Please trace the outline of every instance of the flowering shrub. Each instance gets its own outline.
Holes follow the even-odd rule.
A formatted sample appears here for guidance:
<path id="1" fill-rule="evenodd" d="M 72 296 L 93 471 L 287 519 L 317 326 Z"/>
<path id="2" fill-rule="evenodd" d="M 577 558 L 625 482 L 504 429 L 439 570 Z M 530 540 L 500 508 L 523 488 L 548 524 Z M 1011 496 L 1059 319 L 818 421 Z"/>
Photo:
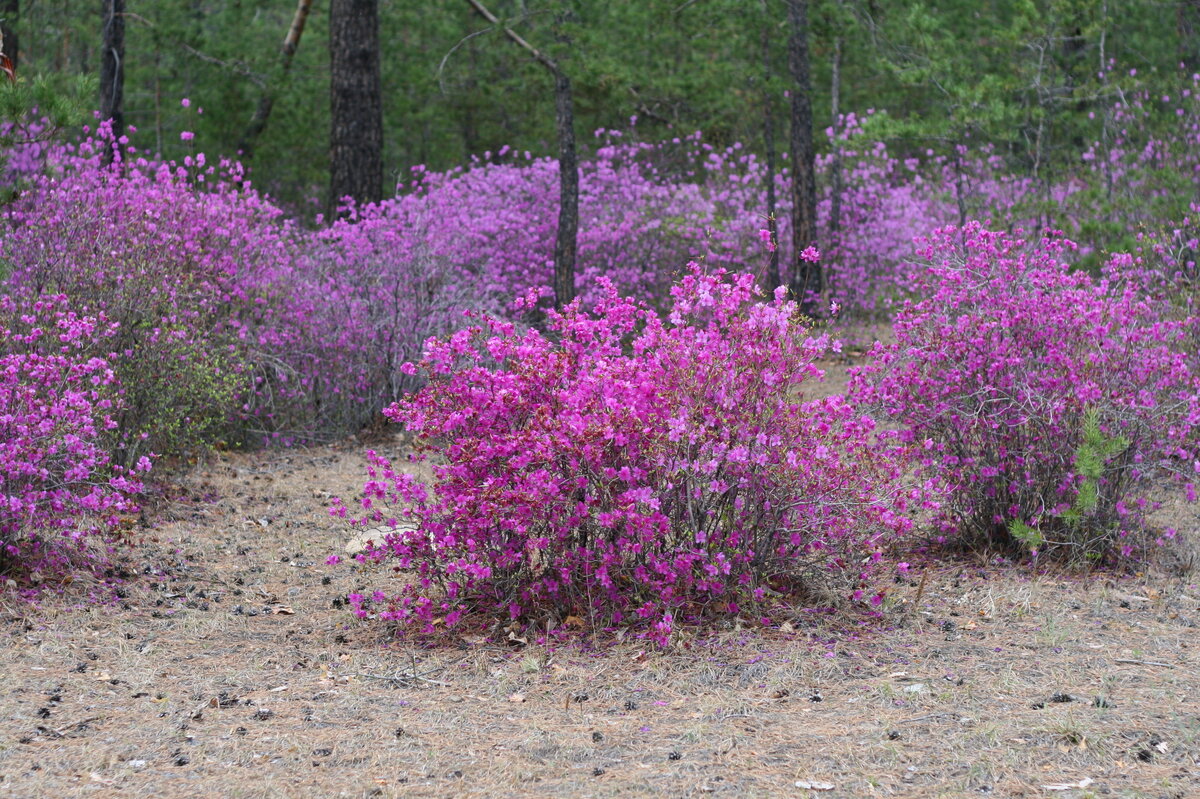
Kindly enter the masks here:
<path id="1" fill-rule="evenodd" d="M 901 464 L 875 442 L 873 424 L 837 398 L 805 401 L 805 382 L 821 376 L 813 361 L 829 342 L 811 338 L 781 290 L 772 302 L 756 301 L 752 277 L 693 266 L 671 291 L 672 307 L 666 319 L 606 284 L 592 314 L 578 302 L 549 318 L 550 337 L 491 318 L 429 345 L 419 367 L 431 381 L 421 392 L 389 407 L 386 414 L 418 437 L 436 478 L 431 492 L 405 470 L 372 453 L 362 523 L 386 523 L 394 530 L 372 555 L 416 572 L 416 582 L 396 596 L 352 597 L 361 616 L 373 600 L 380 615 L 431 632 L 437 624 L 452 625 L 472 610 L 529 620 L 545 615 L 590 617 L 601 625 L 633 624 L 660 641 L 683 619 L 762 609 L 774 597 L 832 591 L 861 598 L 885 545 L 911 529 L 907 511 L 918 495 L 901 490 Z"/>
<path id="2" fill-rule="evenodd" d="M 100 341 L 114 334 L 113 327 L 102 317 L 79 317 L 65 308 L 65 297 L 59 296 L 22 304 L 6 296 L 0 298 L 0 339 L 4 344 L 0 360 L 0 571 L 14 577 L 62 572 L 82 559 L 85 564 L 97 566 L 86 546 L 90 538 L 103 537 L 115 529 L 120 514 L 136 511 L 132 497 L 142 489 L 137 477 L 150 467 L 145 459 L 131 471 L 111 467 L 101 437 L 113 425 L 115 374 L 106 361 L 89 355 Z"/>
<path id="3" fill-rule="evenodd" d="M 112 136 L 103 124 L 95 136 L 56 152 L 45 174 L 32 173 L 20 198 L 5 210 L 6 234 L 0 238 L 0 263 L 7 264 L 7 291 L 30 299 L 48 291 L 67 294 L 76 308 L 103 312 L 119 326 L 99 355 L 111 357 L 124 400 L 111 435 L 119 462 L 130 466 L 145 452 L 177 454 L 223 440 L 231 443 L 330 439 L 357 429 L 416 382 L 398 370 L 399 364 L 417 357 L 424 339 L 462 327 L 462 310 L 492 308 L 474 276 L 426 243 L 425 235 L 437 221 L 417 213 L 402 218 L 371 207 L 316 231 L 304 231 L 250 186 L 240 166 L 225 160 L 212 164 L 200 153 L 177 163 L 146 159 L 128 147 L 114 165 L 105 165 L 101 155 L 112 147 Z"/>
<path id="4" fill-rule="evenodd" d="M 1195 459 L 1196 385 L 1181 344 L 1187 334 L 1186 323 L 1167 319 L 1131 285 L 1091 279 L 1086 273 L 1072 272 L 1062 260 L 1073 244 L 1062 238 L 1045 239 L 1034 245 L 973 225 L 940 230 L 919 249 L 925 265 L 913 299 L 896 315 L 896 343 L 876 346 L 871 363 L 857 371 L 851 387 L 854 400 L 871 405 L 900 425 L 899 438 L 922 453 L 921 464 L 944 484 L 947 498 L 940 520 L 945 532 L 956 532 L 966 543 L 1011 549 L 1054 549 L 1073 557 L 1132 554 L 1150 506 L 1146 490 L 1165 468 L 1176 470 Z"/>
<path id="5" fill-rule="evenodd" d="M 148 452 L 177 453 L 205 445 L 221 437 L 237 436 L 246 419 L 254 415 L 254 376 L 268 349 L 262 332 L 279 329 L 270 316 L 281 305 L 273 286 L 288 266 L 279 228 L 273 223 L 279 212 L 252 194 L 237 193 L 233 165 L 206 166 L 202 154 L 182 165 L 147 161 L 128 152 L 129 162 L 106 166 L 100 156 L 112 139 L 106 130 L 64 155 L 51 174 L 36 176 L 18 201 L 6 209 L 7 232 L 0 240 L 0 253 L 12 266 L 7 290 L 29 300 L 47 293 L 64 293 L 81 312 L 104 313 L 118 328 L 93 355 L 109 356 L 125 401 L 114 413 L 113 453 L 128 468 Z"/>
<path id="6" fill-rule="evenodd" d="M 702 141 L 699 133 L 659 142 L 641 142 L 619 131 L 598 131 L 599 147 L 580 166 L 580 219 L 577 283 L 581 296 L 592 298 L 604 276 L 622 290 L 657 307 L 664 306 L 679 265 L 698 258 L 711 265 L 763 276 L 769 259 L 755 241 L 766 217 L 766 172 L 763 160 L 738 143 L 722 150 Z M 530 288 L 551 284 L 558 189 L 555 160 L 514 153 L 505 148 L 467 167 L 434 174 L 416 166 L 413 180 L 399 197 L 383 202 L 377 212 L 400 230 L 421 230 L 421 242 L 455 268 L 467 272 L 488 295 L 513 300 Z M 857 118 L 848 114 L 838 133 L 843 180 L 837 246 L 825 267 L 829 276 L 827 294 L 853 316 L 879 316 L 904 280 L 895 270 L 911 250 L 913 237 L 952 217 L 948 206 L 922 178 L 920 161 L 891 158 L 885 145 L 867 140 Z M 776 237 L 786 284 L 791 255 L 787 174 L 776 174 L 778 231 Z M 817 218 L 828 224 L 833 191 L 824 185 Z M 817 169 L 824 177 L 832 167 L 832 156 L 818 158 Z"/>
<path id="7" fill-rule="evenodd" d="M 309 400 L 302 414 L 307 429 L 330 432 L 357 430 L 379 418 L 384 406 L 420 386 L 421 380 L 400 370 L 401 364 L 419 359 L 426 338 L 447 335 L 467 324 L 464 311 L 501 311 L 504 304 L 482 286 L 476 276 L 431 245 L 444 221 L 427 217 L 419 208 L 398 218 L 387 205 L 357 209 L 352 218 L 342 219 L 307 236 L 295 258 L 291 308 L 304 311 L 305 324 L 291 324 L 288 329 L 294 337 L 282 351 L 299 375 L 301 395 Z"/>

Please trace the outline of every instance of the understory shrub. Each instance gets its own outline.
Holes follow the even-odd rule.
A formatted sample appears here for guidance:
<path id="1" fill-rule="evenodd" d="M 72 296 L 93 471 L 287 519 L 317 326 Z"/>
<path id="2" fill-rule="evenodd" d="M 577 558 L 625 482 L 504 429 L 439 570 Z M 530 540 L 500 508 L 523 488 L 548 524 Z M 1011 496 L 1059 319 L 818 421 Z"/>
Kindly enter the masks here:
<path id="1" fill-rule="evenodd" d="M 308 437 L 354 431 L 378 419 L 385 406 L 421 385 L 419 377 L 402 372 L 401 365 L 420 358 L 424 342 L 430 337 L 447 335 L 466 325 L 465 311 L 502 311 L 505 304 L 483 286 L 476 275 L 430 244 L 445 220 L 423 216 L 419 210 L 397 217 L 387 205 L 356 209 L 354 215 L 308 235 L 296 259 L 294 297 L 289 301 L 305 322 L 289 326 L 295 337 L 285 348 L 307 403 L 300 415 Z"/>
<path id="2" fill-rule="evenodd" d="M 1144 542 L 1153 485 L 1167 472 L 1191 472 L 1196 458 L 1196 376 L 1190 371 L 1186 346 L 1189 321 L 1164 317 L 1160 306 L 1130 283 L 1093 279 L 1085 272 L 1072 272 L 1065 260 L 1073 243 L 1057 236 L 1033 244 L 971 224 L 963 229 L 943 228 L 919 248 L 923 269 L 916 271 L 915 296 L 896 315 L 894 344 L 877 344 L 869 364 L 857 370 L 852 380 L 852 400 L 873 407 L 900 428 L 894 435 L 918 452 L 925 471 L 942 483 L 946 498 L 938 520 L 944 533 L 970 545 L 1088 559 L 1132 555 Z"/>
<path id="3" fill-rule="evenodd" d="M 121 515 L 135 512 L 134 496 L 143 489 L 138 479 L 150 466 L 145 458 L 130 471 L 111 465 L 102 437 L 114 424 L 116 381 L 114 371 L 104 359 L 89 355 L 115 331 L 103 316 L 78 316 L 67 309 L 62 295 L 22 304 L 7 296 L 0 297 L 0 492 L 0 573 L 19 580 L 47 578 L 81 566 L 98 567 L 104 553 L 90 545 L 116 531 Z"/>
<path id="4" fill-rule="evenodd" d="M 68 152 L 44 175 L 35 176 L 22 196 L 6 210 L 0 253 L 13 266 L 6 290 L 29 301 L 47 294 L 65 294 L 79 313 L 102 313 L 118 327 L 94 355 L 108 358 L 124 395 L 121 407 L 112 413 L 117 426 L 109 434 L 115 459 L 127 468 L 149 453 L 176 454 L 206 446 L 221 438 L 238 438 L 256 411 L 254 393 L 264 350 L 257 336 L 276 307 L 271 270 L 288 268 L 279 230 L 273 223 L 278 212 L 252 194 L 238 193 L 229 172 L 234 165 L 206 166 L 202 155 L 182 165 L 147 161 L 127 152 L 128 161 L 105 165 L 102 154 L 112 143 L 106 129 Z"/>
<path id="5" fill-rule="evenodd" d="M 445 339 L 429 342 L 419 368 L 430 381 L 422 391 L 389 407 L 385 413 L 415 436 L 435 478 L 431 487 L 373 452 L 360 524 L 385 524 L 392 530 L 370 556 L 416 573 L 416 581 L 394 596 L 350 597 L 361 616 L 373 612 L 427 633 L 475 611 L 538 623 L 575 615 L 599 626 L 630 625 L 661 641 L 678 622 L 723 614 L 766 613 L 783 598 L 829 603 L 841 597 L 882 599 L 869 580 L 887 544 L 911 530 L 910 512 L 923 493 L 904 487 L 902 462 L 876 440 L 873 423 L 836 397 L 808 401 L 805 384 L 821 377 L 813 362 L 830 343 L 813 337 L 782 290 L 770 302 L 759 298 L 751 276 L 693 265 L 671 292 L 671 309 L 664 317 L 606 283 L 591 313 L 579 301 L 549 318 L 549 333 L 519 332 L 510 323 L 487 317 Z"/>

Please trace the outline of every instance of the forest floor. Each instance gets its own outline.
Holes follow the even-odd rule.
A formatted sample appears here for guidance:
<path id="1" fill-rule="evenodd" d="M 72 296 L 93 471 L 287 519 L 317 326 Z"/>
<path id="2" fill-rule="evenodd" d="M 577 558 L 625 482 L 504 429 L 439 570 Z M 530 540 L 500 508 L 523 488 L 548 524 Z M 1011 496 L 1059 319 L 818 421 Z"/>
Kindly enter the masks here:
<path id="1" fill-rule="evenodd" d="M 684 635 L 666 652 L 633 640 L 607 645 L 467 642 L 429 649 L 397 641 L 382 624 L 357 620 L 341 602 L 347 593 L 387 583 L 388 569 L 325 563 L 353 534 L 325 511 L 330 496 L 355 497 L 364 476 L 363 444 L 347 443 L 315 449 L 217 455 L 180 476 L 129 558 L 138 572 L 117 604 L 86 603 L 79 585 L 32 605 L 8 600 L 0 609 L 0 797 L 501 797 L 714 796 L 741 797 L 1142 797 L 1186 799 L 1200 794 L 1200 573 L 1183 562 L 1134 576 L 1045 574 L 970 561 L 932 565 L 890 592 L 895 602 L 883 619 L 864 626 L 851 618 L 797 620 L 792 631 L 728 628 Z"/>

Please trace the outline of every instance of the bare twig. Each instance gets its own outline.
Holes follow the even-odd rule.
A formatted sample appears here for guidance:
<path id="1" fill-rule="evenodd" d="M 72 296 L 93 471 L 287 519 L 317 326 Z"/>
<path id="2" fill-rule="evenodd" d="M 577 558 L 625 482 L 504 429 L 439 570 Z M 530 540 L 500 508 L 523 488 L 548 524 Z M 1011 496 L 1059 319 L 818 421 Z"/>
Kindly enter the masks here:
<path id="1" fill-rule="evenodd" d="M 494 26 L 500 27 L 504 34 L 513 42 L 528 52 L 533 58 L 556 74 L 560 71 L 557 62 L 539 50 L 510 28 L 502 24 L 498 18 L 477 0 L 466 0 L 478 14 Z"/>
<path id="2" fill-rule="evenodd" d="M 1142 665 L 1169 668 L 1175 668 L 1174 664 L 1164 662 L 1136 659 L 1115 659 L 1115 663 L 1121 664 Z"/>
<path id="3" fill-rule="evenodd" d="M 461 39 L 452 47 L 447 51 L 441 60 L 435 74 L 441 91 L 444 95 L 446 91 L 444 81 L 444 71 L 450 57 L 460 48 L 469 41 L 479 36 L 493 31 L 495 27 L 489 27 L 469 34 Z"/>
<path id="4" fill-rule="evenodd" d="M 953 713 L 934 713 L 900 721 L 899 724 L 910 724 L 934 719 L 942 717 L 953 717 L 958 714 Z"/>
<path id="5" fill-rule="evenodd" d="M 425 677 L 419 674 L 413 674 L 399 673 L 392 675 L 379 675 L 367 673 L 358 673 L 353 676 L 363 678 L 388 681 L 400 686 L 407 687 L 411 687 L 411 683 L 418 682 L 433 684 L 445 687 L 451 687 L 450 683 Z"/>

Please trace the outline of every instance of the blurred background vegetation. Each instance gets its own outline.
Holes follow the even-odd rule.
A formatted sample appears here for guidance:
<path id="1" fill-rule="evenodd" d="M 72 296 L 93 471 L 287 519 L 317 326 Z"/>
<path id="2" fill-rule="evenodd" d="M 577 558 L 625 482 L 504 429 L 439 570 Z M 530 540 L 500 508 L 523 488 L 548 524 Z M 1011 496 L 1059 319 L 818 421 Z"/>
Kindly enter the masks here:
<path id="1" fill-rule="evenodd" d="M 893 153 L 950 153 L 956 145 L 990 141 L 1012 169 L 1041 177 L 1076 166 L 1081 150 L 1096 137 L 1095 116 L 1110 106 L 1126 81 L 1159 81 L 1164 95 L 1179 89 L 1182 63 L 1189 74 L 1200 66 L 1200 1 L 1191 0 L 808 0 L 815 137 L 830 124 L 834 63 L 839 66 L 841 111 L 886 110 L 871 117 L 873 134 L 890 142 Z M 275 99 L 271 116 L 247 161 L 256 185 L 297 209 L 321 210 L 329 172 L 329 0 L 315 0 L 289 71 L 280 67 L 280 47 L 296 12 L 296 0 L 125 0 L 125 118 L 137 147 L 172 159 L 196 150 L 235 155 L 265 91 Z M 596 128 L 626 129 L 635 116 L 637 137 L 650 140 L 702 130 L 706 141 L 719 146 L 739 141 L 758 151 L 763 147 L 765 98 L 776 98 L 774 118 L 783 142 L 788 85 L 786 0 L 493 0 L 487 6 L 506 24 L 559 61 L 574 83 L 576 121 L 584 152 Z M 378 0 L 383 100 L 385 186 L 405 180 L 412 164 L 441 170 L 509 144 L 516 153 L 554 154 L 554 85 L 542 67 L 507 41 L 463 0 Z M 21 78 L 55 80 L 76 87 L 99 72 L 103 10 L 101 0 L 2 0 L 0 10 Z"/>

